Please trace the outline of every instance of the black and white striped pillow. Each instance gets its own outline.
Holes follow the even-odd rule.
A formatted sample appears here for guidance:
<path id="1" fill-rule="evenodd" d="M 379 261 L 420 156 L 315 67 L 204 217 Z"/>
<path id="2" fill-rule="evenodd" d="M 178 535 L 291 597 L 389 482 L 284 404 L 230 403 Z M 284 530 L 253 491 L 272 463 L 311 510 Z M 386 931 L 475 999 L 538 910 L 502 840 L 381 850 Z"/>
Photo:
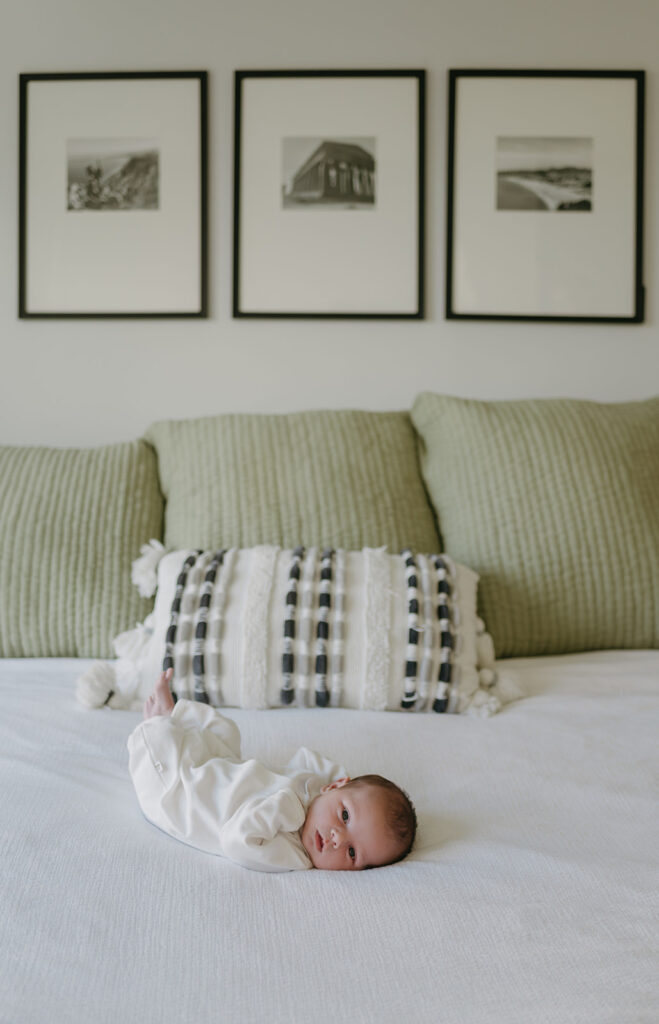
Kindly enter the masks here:
<path id="1" fill-rule="evenodd" d="M 139 644 L 131 634 L 116 639 L 117 652 L 124 655 L 123 678 L 133 676 L 138 691 L 147 693 L 162 668 L 174 668 L 172 687 L 177 696 L 204 701 L 215 706 L 349 708 L 491 714 L 498 709 L 493 645 L 476 610 L 478 576 L 446 555 L 405 552 L 393 556 L 384 549 L 286 549 L 265 545 L 252 548 L 211 551 L 147 552 L 153 574 L 158 558 L 155 612 L 141 629 Z M 139 560 L 134 578 L 141 578 Z"/>

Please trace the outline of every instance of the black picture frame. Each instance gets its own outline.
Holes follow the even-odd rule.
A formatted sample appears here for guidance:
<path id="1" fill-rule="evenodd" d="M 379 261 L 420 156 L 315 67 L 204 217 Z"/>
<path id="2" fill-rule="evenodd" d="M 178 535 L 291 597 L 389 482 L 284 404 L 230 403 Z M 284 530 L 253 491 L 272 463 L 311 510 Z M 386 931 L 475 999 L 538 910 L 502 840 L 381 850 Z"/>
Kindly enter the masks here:
<path id="1" fill-rule="evenodd" d="M 208 72 L 184 71 L 29 73 L 19 74 L 19 251 L 18 314 L 20 318 L 204 318 L 208 316 L 208 112 Z"/>
<path id="2" fill-rule="evenodd" d="M 425 115 L 425 71 L 418 69 L 374 70 L 238 70 L 235 74 L 233 291 L 234 318 L 419 319 L 424 318 Z"/>
<path id="3" fill-rule="evenodd" d="M 448 96 L 448 162 L 445 307 L 446 319 L 465 319 L 621 323 L 640 323 L 644 320 L 643 248 L 644 112 L 645 73 L 640 70 L 511 70 L 489 69 L 450 69 Z"/>

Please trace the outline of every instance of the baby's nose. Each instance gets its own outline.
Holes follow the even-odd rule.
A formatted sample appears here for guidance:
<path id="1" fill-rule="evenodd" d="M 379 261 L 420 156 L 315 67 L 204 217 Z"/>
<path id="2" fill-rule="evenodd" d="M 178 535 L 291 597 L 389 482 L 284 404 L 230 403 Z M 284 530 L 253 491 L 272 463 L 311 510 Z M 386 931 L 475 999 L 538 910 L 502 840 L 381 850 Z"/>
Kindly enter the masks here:
<path id="1" fill-rule="evenodd" d="M 342 838 L 339 832 L 334 827 L 330 830 L 332 845 L 336 849 L 341 845 Z"/>

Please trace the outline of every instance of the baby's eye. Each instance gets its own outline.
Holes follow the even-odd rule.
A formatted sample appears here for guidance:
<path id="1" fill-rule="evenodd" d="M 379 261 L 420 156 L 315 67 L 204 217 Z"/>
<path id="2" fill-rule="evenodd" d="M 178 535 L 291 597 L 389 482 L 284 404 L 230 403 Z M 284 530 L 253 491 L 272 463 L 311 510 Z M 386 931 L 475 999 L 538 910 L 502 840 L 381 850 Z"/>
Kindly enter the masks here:
<path id="1" fill-rule="evenodd" d="M 349 813 L 345 807 L 342 811 L 342 820 L 346 823 L 349 819 Z"/>
<path id="2" fill-rule="evenodd" d="M 349 848 L 349 854 L 350 858 L 354 861 L 356 856 L 354 848 L 351 845 Z"/>

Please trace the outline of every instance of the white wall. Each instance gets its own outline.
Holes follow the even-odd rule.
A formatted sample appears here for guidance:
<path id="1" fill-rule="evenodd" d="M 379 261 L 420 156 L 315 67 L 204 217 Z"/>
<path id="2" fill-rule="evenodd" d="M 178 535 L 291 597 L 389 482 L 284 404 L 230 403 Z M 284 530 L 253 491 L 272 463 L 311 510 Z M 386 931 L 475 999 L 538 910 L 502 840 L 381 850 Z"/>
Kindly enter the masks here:
<path id="1" fill-rule="evenodd" d="M 0 106 L 0 443 L 87 445 L 135 437 L 155 418 L 192 416 L 224 411 L 280 411 L 316 407 L 403 408 L 421 388 L 477 397 L 568 395 L 613 400 L 644 397 L 659 391 L 659 334 L 657 326 L 659 207 L 655 195 L 659 161 L 658 77 L 659 2 L 652 0 L 410 0 L 23 0 L 17 5 L 3 0 L 0 64 L 3 102 Z M 443 320 L 447 68 L 486 67 L 645 69 L 647 74 L 645 250 L 646 324 L 626 326 L 447 321 Z M 231 319 L 233 119 L 233 69 L 314 68 L 426 68 L 427 72 L 427 319 L 423 321 L 254 321 Z M 210 71 L 210 318 L 205 321 L 20 321 L 17 317 L 17 204 L 18 72 L 189 69 Z"/>

